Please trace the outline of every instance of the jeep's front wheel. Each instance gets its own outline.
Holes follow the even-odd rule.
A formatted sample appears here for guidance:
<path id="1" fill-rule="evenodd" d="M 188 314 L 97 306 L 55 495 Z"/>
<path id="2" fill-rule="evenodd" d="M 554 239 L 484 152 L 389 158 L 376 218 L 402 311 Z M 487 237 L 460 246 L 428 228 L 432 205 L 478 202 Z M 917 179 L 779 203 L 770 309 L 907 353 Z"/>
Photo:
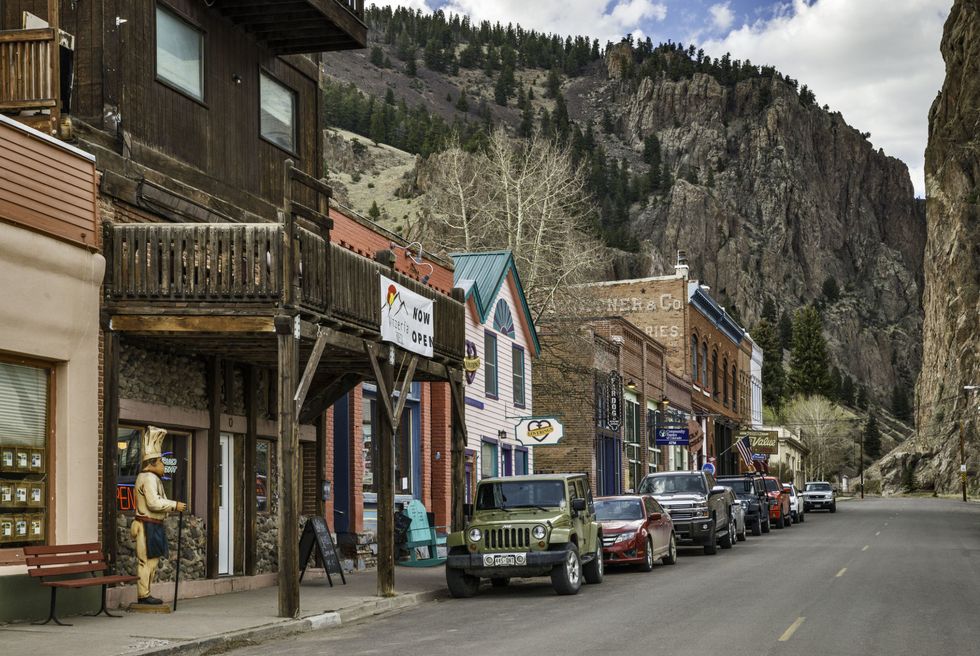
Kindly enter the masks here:
<path id="1" fill-rule="evenodd" d="M 463 570 L 452 568 L 446 568 L 446 575 L 447 585 L 451 595 L 455 598 L 468 598 L 473 596 L 478 592 L 480 581 L 479 577 L 466 574 Z"/>
<path id="2" fill-rule="evenodd" d="M 568 543 L 565 548 L 563 562 L 553 568 L 551 575 L 552 583 L 555 590 L 559 595 L 573 595 L 578 593 L 582 585 L 581 566 L 577 547 L 572 543 Z"/>
<path id="3" fill-rule="evenodd" d="M 602 583 L 604 575 L 604 569 L 602 539 L 600 534 L 597 538 L 597 549 L 594 558 L 588 563 L 583 566 L 584 579 L 587 584 L 598 584 Z"/>

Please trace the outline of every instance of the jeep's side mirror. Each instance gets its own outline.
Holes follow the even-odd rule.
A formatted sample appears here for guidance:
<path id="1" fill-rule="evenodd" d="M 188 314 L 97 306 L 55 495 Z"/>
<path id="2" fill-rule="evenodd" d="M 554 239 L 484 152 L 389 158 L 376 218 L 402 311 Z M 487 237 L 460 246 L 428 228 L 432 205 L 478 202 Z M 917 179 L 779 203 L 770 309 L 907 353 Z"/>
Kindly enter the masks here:
<path id="1" fill-rule="evenodd" d="M 573 498 L 571 505 L 572 510 L 576 512 L 581 512 L 585 511 L 587 506 L 585 498 Z"/>
<path id="2" fill-rule="evenodd" d="M 658 521 L 662 519 L 662 513 L 656 512 L 652 513 L 650 513 L 647 520 L 654 521 Z"/>

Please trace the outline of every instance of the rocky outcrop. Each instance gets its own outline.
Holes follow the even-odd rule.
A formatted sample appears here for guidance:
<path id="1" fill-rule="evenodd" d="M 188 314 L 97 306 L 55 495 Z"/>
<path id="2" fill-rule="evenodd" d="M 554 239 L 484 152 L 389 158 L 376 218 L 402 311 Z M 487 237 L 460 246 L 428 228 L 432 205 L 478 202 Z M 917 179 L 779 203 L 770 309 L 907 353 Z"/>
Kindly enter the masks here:
<path id="1" fill-rule="evenodd" d="M 841 116 L 802 102 L 795 88 L 781 81 L 761 77 L 725 86 L 709 74 L 698 74 L 683 79 L 643 78 L 634 91 L 618 81 L 608 81 L 589 93 L 594 110 L 609 100 L 620 104 L 625 144 L 638 153 L 646 136 L 656 134 L 675 182 L 666 197 L 655 197 L 633 217 L 634 234 L 645 240 L 651 275 L 671 271 L 676 249 L 687 249 L 692 269 L 724 304 L 735 305 L 747 326 L 756 322 L 768 298 L 782 311 L 823 300 L 822 284 L 833 277 L 843 291 L 838 301 L 826 302 L 823 313 L 832 355 L 842 368 L 869 386 L 874 399 L 886 404 L 896 380 L 904 380 L 910 390 L 920 363 L 922 248 L 925 237 L 925 215 L 916 200 L 906 165 L 874 148 L 864 135 L 846 124 Z M 580 110 L 589 113 L 588 102 Z"/>
<path id="2" fill-rule="evenodd" d="M 956 491 L 959 487 L 959 424 L 965 420 L 964 435 L 968 450 L 969 488 L 980 494 L 980 444 L 978 438 L 980 392 L 964 393 L 963 386 L 980 384 L 980 135 L 980 3 L 976 0 L 955 0 L 945 27 L 941 47 L 946 66 L 946 80 L 930 111 L 929 142 L 925 156 L 928 230 L 925 252 L 923 363 L 917 389 L 918 449 L 931 456 L 923 461 L 935 474 L 940 491 Z"/>

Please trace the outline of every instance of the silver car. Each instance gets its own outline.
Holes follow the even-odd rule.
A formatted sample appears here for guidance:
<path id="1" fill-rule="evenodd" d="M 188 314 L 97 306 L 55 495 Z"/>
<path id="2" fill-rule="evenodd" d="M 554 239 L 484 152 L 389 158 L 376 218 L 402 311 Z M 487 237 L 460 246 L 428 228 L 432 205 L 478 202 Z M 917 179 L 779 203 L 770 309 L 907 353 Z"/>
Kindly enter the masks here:
<path id="1" fill-rule="evenodd" d="M 731 517 L 733 518 L 735 525 L 735 533 L 737 541 L 745 541 L 747 534 L 745 511 L 745 507 L 742 502 L 738 500 L 737 496 L 732 489 L 722 486 L 715 486 L 713 490 L 720 490 L 724 487 L 725 492 L 723 492 L 729 504 Z"/>
<path id="2" fill-rule="evenodd" d="M 809 511 L 815 509 L 827 509 L 832 513 L 836 512 L 836 497 L 832 486 L 829 482 L 823 481 L 816 481 L 812 482 L 807 482 L 803 493 L 804 507 L 804 511 Z"/>

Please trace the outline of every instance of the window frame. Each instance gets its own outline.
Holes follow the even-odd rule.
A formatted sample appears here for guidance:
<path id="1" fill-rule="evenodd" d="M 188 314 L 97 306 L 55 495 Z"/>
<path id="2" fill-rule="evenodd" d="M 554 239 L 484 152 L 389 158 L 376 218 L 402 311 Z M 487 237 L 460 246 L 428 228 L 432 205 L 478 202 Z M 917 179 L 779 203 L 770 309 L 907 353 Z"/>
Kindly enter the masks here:
<path id="1" fill-rule="evenodd" d="M 525 352 L 523 347 L 516 344 L 512 344 L 512 394 L 514 407 L 522 409 L 526 407 L 526 367 Z M 518 398 L 518 379 L 520 382 L 520 398 Z M 520 364 L 520 375 L 518 375 L 518 361 Z"/>
<path id="2" fill-rule="evenodd" d="M 726 355 L 723 360 L 722 378 L 723 380 L 723 403 L 727 408 L 729 401 L 729 391 L 728 368 L 728 360 Z"/>
<path id="3" fill-rule="evenodd" d="M 257 105 L 258 117 L 258 131 L 260 140 L 265 142 L 295 158 L 300 159 L 300 155 L 298 151 L 300 130 L 299 125 L 299 93 L 264 66 L 260 66 L 258 72 L 257 86 L 258 92 L 258 101 Z M 264 135 L 262 127 L 262 114 L 263 110 L 262 97 L 262 78 L 263 74 L 272 82 L 290 93 L 293 99 L 292 108 L 292 132 L 293 148 L 287 148 Z"/>
<path id="4" fill-rule="evenodd" d="M 484 379 L 485 397 L 497 400 L 499 397 L 499 361 L 498 342 L 496 333 L 486 330 L 484 337 Z M 490 385 L 491 377 L 491 368 L 493 382 L 492 391 Z M 490 340 L 492 340 L 492 363 L 491 358 Z"/>
<path id="5" fill-rule="evenodd" d="M 515 475 L 528 475 L 530 472 L 530 452 L 527 447 L 519 446 L 514 447 L 514 471 Z M 523 468 L 518 467 L 518 454 L 523 454 Z"/>
<path id="6" fill-rule="evenodd" d="M 693 346 L 691 355 L 692 379 L 696 386 L 698 383 L 698 356 L 699 340 L 697 334 L 693 333 L 691 337 L 691 341 Z"/>
<path id="7" fill-rule="evenodd" d="M 712 351 L 711 392 L 712 399 L 718 402 L 720 394 L 718 387 L 718 353 L 716 349 Z"/>
<path id="8" fill-rule="evenodd" d="M 266 459 L 267 457 L 266 472 L 266 486 L 265 490 L 266 494 L 265 508 L 264 510 L 259 507 L 259 496 L 256 489 L 256 513 L 262 515 L 269 515 L 273 510 L 273 501 L 275 494 L 274 486 L 276 481 L 276 477 L 273 471 L 273 460 L 276 441 L 263 437 L 257 437 L 255 441 L 256 455 L 255 453 L 256 476 L 258 476 L 259 454 L 259 444 L 267 444 Z"/>
<path id="9" fill-rule="evenodd" d="M 153 40 L 154 74 L 155 81 L 207 109 L 207 87 L 206 68 L 207 50 L 207 31 L 198 23 L 185 14 L 169 4 L 158 0 L 154 5 L 153 24 Z M 159 69 L 159 48 L 158 31 L 159 27 L 157 16 L 161 10 L 198 33 L 200 44 L 200 70 L 201 92 L 200 97 L 195 96 L 191 90 L 181 86 L 177 83 L 161 76 Z"/>
<path id="10" fill-rule="evenodd" d="M 702 347 L 701 370 L 701 386 L 706 392 L 708 388 L 707 361 L 708 349 L 706 341 L 702 341 L 701 349 Z"/>
<path id="11" fill-rule="evenodd" d="M 480 462 L 480 480 L 487 478 L 494 478 L 500 476 L 500 445 L 498 440 L 491 438 L 481 437 Z M 492 447 L 495 458 L 493 465 L 493 474 L 484 474 L 485 463 L 486 459 L 484 455 L 484 446 Z"/>

